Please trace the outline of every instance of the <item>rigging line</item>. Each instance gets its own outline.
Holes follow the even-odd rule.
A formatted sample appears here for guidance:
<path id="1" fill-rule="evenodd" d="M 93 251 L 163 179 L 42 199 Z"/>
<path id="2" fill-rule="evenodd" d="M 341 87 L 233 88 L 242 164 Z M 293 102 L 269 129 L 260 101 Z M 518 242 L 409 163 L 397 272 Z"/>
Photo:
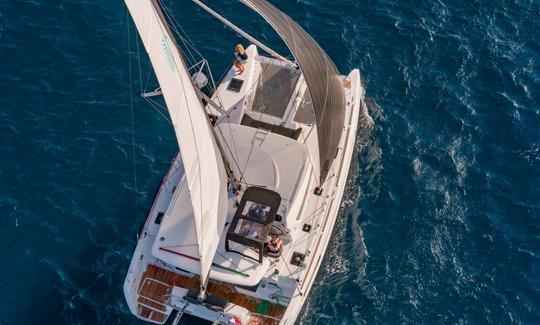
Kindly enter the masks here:
<path id="1" fill-rule="evenodd" d="M 174 16 L 169 13 L 170 10 L 163 3 L 163 1 L 159 0 L 158 1 L 168 19 L 171 24 L 170 25 L 176 34 L 177 34 L 188 51 L 188 53 L 193 61 L 194 62 L 196 61 L 195 57 L 191 51 L 190 52 L 190 47 L 196 52 L 198 56 L 202 57 L 202 56 L 193 43 L 181 27 L 181 26 L 178 22 Z M 184 36 L 180 34 L 177 28 L 177 25 L 182 31 L 184 35 Z"/>
<path id="2" fill-rule="evenodd" d="M 314 124 L 315 126 L 317 125 L 316 120 L 314 122 L 312 119 L 311 127 L 309 131 L 306 136 L 304 133 L 304 128 L 302 128 L 301 136 L 304 137 L 302 141 L 308 153 L 309 163 L 312 171 L 316 176 L 316 170 L 313 161 L 311 153 L 309 147 L 306 143 L 314 128 Z M 308 97 L 311 99 L 311 94 L 309 92 L 309 88 L 306 81 L 304 76 L 304 81 L 306 84 L 306 88 L 304 92 L 302 101 L 305 99 L 306 94 L 310 96 Z M 316 119 L 314 108 L 311 100 L 311 104 L 312 116 Z M 316 178 L 315 176 L 316 180 L 317 187 L 320 187 L 322 185 L 319 180 L 317 176 Z M 302 102 L 301 103 L 298 105 L 302 105 Z"/>
<path id="3" fill-rule="evenodd" d="M 313 225 L 312 218 L 314 218 L 321 213 L 325 212 L 325 208 L 323 204 L 319 207 L 319 204 L 322 198 L 323 197 L 319 196 L 316 198 L 315 205 L 315 211 L 310 215 L 303 219 Z M 308 235 L 308 240 L 307 238 L 308 243 L 304 251 L 304 254 L 307 255 L 310 250 L 311 245 L 311 241 L 316 234 L 316 232 L 315 231 L 311 231 Z M 320 222 L 323 220 L 317 220 L 317 224 L 318 231 L 318 235 L 322 230 L 320 226 Z M 316 175 L 315 174 L 315 179 L 317 179 Z"/>
<path id="4" fill-rule="evenodd" d="M 316 120 L 315 123 L 311 123 L 311 127 L 309 131 L 305 137 L 304 141 L 304 145 L 311 134 L 314 128 L 313 125 L 317 125 Z"/>
<path id="5" fill-rule="evenodd" d="M 305 137 L 304 140 L 304 145 L 308 154 L 310 164 L 309 162 L 309 164 L 316 180 L 316 183 L 319 188 L 322 184 L 320 184 L 320 182 L 317 176 L 316 170 L 313 162 L 312 155 L 310 151 L 308 144 L 307 146 L 306 143 L 308 138 L 307 137 Z M 308 133 L 308 137 L 313 129 L 313 123 L 311 129 Z M 301 136 L 304 136 L 304 133 L 302 129 Z"/>
<path id="6" fill-rule="evenodd" d="M 154 102 L 149 98 L 145 98 L 145 99 L 149 105 L 153 108 L 169 123 L 174 126 L 174 125 L 170 119 L 163 113 L 161 111 L 159 108 L 160 107 L 164 107 L 159 104 L 160 103 Z"/>
<path id="7" fill-rule="evenodd" d="M 314 128 L 313 129 L 313 125 L 317 125 L 316 116 L 312 98 L 309 89 L 309 88 L 304 76 L 304 83 L 306 84 L 306 88 L 303 95 L 303 98 L 300 104 L 301 105 L 304 103 L 309 104 L 310 108 L 311 108 L 312 116 L 314 120 L 312 118 L 311 124 L 311 128 L 306 137 L 305 136 L 304 145 Z M 306 95 L 309 95 L 310 101 L 307 101 Z"/>
<path id="8" fill-rule="evenodd" d="M 222 129 L 222 125 L 221 121 L 215 123 L 215 127 L 224 141 L 225 146 L 230 154 L 232 160 L 238 171 L 241 173 L 241 169 L 239 159 L 239 155 L 236 143 L 234 136 L 229 137 L 230 141 L 231 140 L 234 151 L 231 149 Z M 247 182 L 243 176 L 243 174 L 239 174 L 240 180 L 235 180 L 239 182 Z M 231 123 L 226 123 L 229 130 L 229 134 L 232 135 L 232 130 Z M 217 91 L 217 97 L 221 104 L 221 100 Z M 232 174 L 234 175 L 234 170 Z"/>
<path id="9" fill-rule="evenodd" d="M 248 184 L 247 180 L 245 180 L 244 176 L 245 168 L 243 172 L 243 170 L 240 166 L 239 160 L 239 156 L 236 144 L 234 137 L 231 138 L 234 147 L 236 152 L 236 157 L 230 148 L 228 144 L 221 128 L 221 123 L 216 122 L 216 126 L 221 136 L 225 141 L 225 144 L 240 174 L 240 180 L 238 181 Z M 224 72 L 221 78 L 222 81 L 226 75 L 230 72 L 230 68 Z M 255 85 L 252 85 L 246 93 L 250 93 Z M 222 101 L 220 95 L 219 97 L 219 92 L 216 92 L 219 101 Z M 231 132 L 231 127 L 230 123 L 226 123 L 228 124 L 229 132 Z M 210 70 L 210 74 L 213 84 L 214 82 L 212 75 Z M 210 69 L 209 64 L 208 65 L 208 69 Z M 225 117 L 221 118 L 224 119 Z"/>
<path id="10" fill-rule="evenodd" d="M 238 157 L 235 157 L 227 142 L 220 125 L 219 124 L 215 124 L 217 125 L 217 129 L 219 133 L 224 140 L 224 142 L 225 146 L 230 153 L 232 158 L 233 158 L 233 162 L 234 162 L 239 171 L 241 170 L 239 164 Z M 233 144 L 234 142 L 234 137 L 233 139 Z M 216 140 L 219 141 L 219 139 Z M 230 124 L 229 127 L 230 129 Z M 242 176 L 241 177 L 242 179 Z"/>
<path id="11" fill-rule="evenodd" d="M 141 82 L 141 92 L 144 93 L 148 89 L 148 85 L 151 75 L 152 64 L 148 64 L 148 67 L 146 75 L 147 76 L 146 81 L 143 88 L 142 83 L 142 79 Z M 139 60 L 139 69 L 141 69 L 140 66 L 140 57 Z M 140 36 L 137 32 L 138 37 L 140 37 Z M 141 40 L 142 42 L 142 39 Z"/>
<path id="12" fill-rule="evenodd" d="M 189 56 L 188 58 L 187 58 L 190 64 L 191 64 L 197 61 L 196 60 L 190 49 L 190 47 L 187 43 L 184 37 L 181 35 L 176 27 L 175 22 L 172 17 L 173 17 L 169 12 L 169 10 L 162 1 L 158 1 L 163 9 L 163 11 L 165 14 L 170 26 L 175 34 L 176 34 L 186 49 Z M 186 51 L 182 51 L 183 54 Z"/>
<path id="13" fill-rule="evenodd" d="M 238 159 L 238 154 L 234 137 L 231 138 L 234 147 L 236 151 L 236 157 L 229 145 L 221 128 L 221 124 L 217 120 L 214 124 L 214 129 L 216 129 L 219 134 L 224 141 L 224 144 L 230 155 L 234 163 L 239 171 L 241 170 Z M 207 68 L 210 75 L 211 81 L 215 86 L 215 84 L 208 62 L 207 64 Z M 232 174 L 234 178 L 234 171 L 230 166 L 228 161 L 225 161 L 228 169 L 231 170 L 231 174 Z M 216 95 L 221 106 L 223 107 L 222 101 L 219 95 L 219 92 L 216 92 Z M 232 134 L 230 123 L 227 123 L 229 128 L 229 132 Z M 220 138 L 215 140 L 221 143 Z M 206 104 L 205 108 L 209 106 Z M 207 114 L 210 114 L 209 110 Z"/>
<path id="14" fill-rule="evenodd" d="M 134 191 L 134 206 L 135 218 L 137 218 L 137 192 L 138 194 L 137 185 L 136 163 L 135 150 L 135 135 L 134 131 L 135 127 L 134 113 L 133 92 L 132 70 L 131 53 L 131 41 L 130 28 L 129 13 L 126 9 L 126 21 L 128 41 L 128 55 L 129 77 L 130 81 L 129 85 L 130 93 L 130 101 L 131 123 L 131 131 L 132 149 L 133 167 Z"/>
<path id="15" fill-rule="evenodd" d="M 171 27 L 175 28 L 173 20 L 174 16 L 171 14 L 170 13 L 171 9 L 165 4 L 163 0 L 156 0 L 156 1 L 163 12 L 166 16 L 167 20 L 167 22 Z M 181 38 L 181 35 L 177 35 L 180 36 Z"/>
<path id="16" fill-rule="evenodd" d="M 318 196 L 315 203 L 315 211 L 308 216 L 303 220 L 309 221 L 312 224 L 311 219 L 317 217 L 319 214 L 319 218 L 324 215 L 326 211 L 326 207 L 324 203 L 325 199 L 324 200 L 322 196 Z M 311 243 L 313 238 L 315 234 L 314 232 L 310 232 L 308 236 L 308 244 L 304 252 L 307 256 L 307 252 L 309 252 L 309 247 L 311 247 Z M 336 171 L 334 165 L 331 169 L 333 172 L 333 176 L 331 177 L 336 177 Z M 335 190 L 337 180 L 335 181 L 332 187 L 333 190 Z M 331 200 L 333 200 L 334 199 L 329 196 L 327 197 Z M 319 207 L 319 204 L 322 199 L 323 201 Z M 323 220 L 319 220 L 318 222 L 322 221 Z M 315 179 L 317 180 L 317 176 Z M 340 209 L 340 207 L 337 208 Z M 320 228 L 319 231 L 321 231 Z"/>
<path id="17" fill-rule="evenodd" d="M 239 160 L 239 155 L 238 150 L 234 136 L 230 138 L 232 138 L 233 146 L 235 151 L 236 157 L 234 159 L 235 161 Z M 230 135 L 231 133 L 232 135 L 232 130 L 231 123 L 227 123 Z M 240 172 L 239 164 L 238 162 L 237 164 L 238 169 Z"/>
<path id="18" fill-rule="evenodd" d="M 323 212 L 325 212 L 325 206 L 323 205 L 319 205 L 321 198 L 322 197 L 317 197 L 315 203 L 315 210 L 312 211 L 309 215 L 305 216 L 303 220 L 304 220 L 307 222 L 313 223 L 313 219 L 314 219 L 320 214 Z"/>
<path id="19" fill-rule="evenodd" d="M 176 25 L 174 25 L 176 33 L 187 43 L 187 46 L 191 47 L 191 49 L 201 57 L 202 57 L 201 53 L 200 53 L 195 45 L 191 40 L 188 35 L 182 27 L 181 25 L 175 17 L 175 16 L 168 13 L 169 19 Z M 181 35 L 180 32 L 175 28 L 178 28 L 182 33 Z"/>
<path id="20" fill-rule="evenodd" d="M 224 141 L 225 146 L 230 154 L 233 161 L 235 165 L 239 172 L 241 171 L 238 152 L 236 152 L 236 153 L 236 157 L 235 154 L 230 147 L 224 134 L 222 128 L 221 130 L 221 125 L 217 124 L 216 123 L 217 129 L 221 137 Z M 240 182 L 244 181 L 245 182 L 243 175 L 239 175 L 241 179 L 237 180 L 236 179 L 234 180 Z M 234 137 L 231 138 L 231 139 L 235 148 L 236 151 L 237 151 L 236 147 L 236 143 L 234 139 Z M 230 123 L 226 123 L 229 124 L 229 130 L 232 135 Z"/>
<path id="21" fill-rule="evenodd" d="M 283 263 L 285 266 L 288 272 L 290 277 L 293 278 L 293 271 L 292 273 L 288 265 L 288 264 L 283 255 L 285 254 L 281 254 L 280 258 L 282 259 Z M 303 296 L 303 292 L 302 292 L 301 288 L 296 280 L 294 281 L 296 289 L 298 290 L 300 295 Z"/>
<path id="22" fill-rule="evenodd" d="M 205 66 L 208 73 L 210 77 L 209 82 L 210 80 L 210 85 L 208 86 L 211 92 L 211 98 L 215 96 L 217 99 L 218 104 L 224 109 L 223 100 L 222 100 L 220 95 L 217 91 L 216 83 L 215 82 L 210 64 L 206 59 L 204 59 L 206 64 Z M 225 71 L 228 72 L 228 70 Z"/>
<path id="23" fill-rule="evenodd" d="M 235 154 L 231 149 L 226 139 L 222 129 L 221 128 L 221 123 L 216 122 L 216 127 L 215 127 L 224 141 L 225 146 L 230 154 L 233 161 L 237 168 L 240 173 L 241 170 L 239 160 L 239 156 L 237 151 L 236 144 L 234 137 L 231 138 L 233 144 L 236 151 L 236 157 Z M 243 179 L 245 181 L 242 174 L 238 176 L 240 176 L 240 180 L 235 180 L 242 182 Z M 232 135 L 231 127 L 230 123 L 227 123 L 229 128 L 229 131 Z M 217 139 L 215 140 L 219 141 L 221 140 Z M 232 173 L 233 175 L 234 177 L 234 173 Z"/>
<path id="24" fill-rule="evenodd" d="M 138 63 L 138 67 L 140 86 L 141 93 L 144 92 L 142 82 L 142 75 L 141 62 L 139 44 L 139 38 L 138 33 L 135 33 L 135 40 L 137 52 Z"/>
<path id="25" fill-rule="evenodd" d="M 239 156 L 236 144 L 236 142 L 233 135 L 231 138 L 230 138 L 234 147 L 236 154 L 233 152 L 229 145 L 221 127 L 222 127 L 221 123 L 216 121 L 215 125 L 225 144 L 225 146 L 231 155 L 231 157 L 239 172 L 241 171 L 239 160 Z M 227 124 L 229 129 L 229 133 L 232 134 L 231 123 L 225 123 Z M 241 182 L 243 178 L 243 175 L 238 175 L 240 176 L 240 180 L 239 181 Z M 219 93 L 217 93 L 218 99 L 220 101 Z"/>
<path id="26" fill-rule="evenodd" d="M 188 51 L 188 53 L 191 57 L 192 61 L 195 62 L 196 60 L 193 54 L 190 50 L 190 47 L 200 57 L 204 59 L 202 55 L 198 50 L 187 34 L 182 28 L 174 16 L 170 15 L 167 8 L 164 6 L 160 0 L 158 0 L 163 8 L 165 13 L 172 24 L 171 25 L 173 29 L 179 37 L 184 44 Z M 229 147 L 228 149 L 234 161 L 234 155 Z M 177 28 L 177 27 L 181 30 L 184 35 L 185 36 L 181 35 Z M 222 131 L 218 128 L 223 138 L 224 138 Z M 237 161 L 234 163 L 238 165 Z M 236 167 L 240 170 L 239 166 Z M 178 50 L 182 52 L 181 49 Z M 209 64 L 207 68 L 209 69 Z M 220 140 L 215 139 L 218 141 Z M 211 70 L 210 73 L 211 76 Z M 214 86 L 215 89 L 215 83 Z M 213 76 L 212 79 L 213 81 Z M 228 143 L 227 146 L 228 148 Z"/>
<path id="27" fill-rule="evenodd" d="M 228 259 L 228 258 L 218 251 L 216 251 L 219 255 L 230 263 L 237 267 L 238 269 L 239 267 L 239 265 L 233 262 L 234 261 Z"/>
<path id="28" fill-rule="evenodd" d="M 217 90 L 218 90 L 218 86 L 216 84 L 215 80 L 213 76 L 212 70 L 210 65 L 211 64 L 207 62 L 207 68 L 210 78 L 211 82 L 211 86 L 210 88 L 212 92 L 212 94 L 215 94 L 218 100 L 218 103 L 223 107 L 224 107 L 223 102 L 223 100 L 220 94 Z M 225 69 L 225 73 L 229 73 L 227 72 L 231 69 L 230 68 L 226 70 Z M 223 76 L 222 78 L 219 80 L 223 80 Z"/>
<path id="29" fill-rule="evenodd" d="M 146 82 L 143 89 L 143 92 L 146 92 L 148 86 L 149 80 L 151 76 L 151 72 L 152 66 L 150 63 L 148 66 L 147 77 Z"/>
<path id="30" fill-rule="evenodd" d="M 211 82 L 211 86 L 210 88 L 212 91 L 213 94 L 216 90 L 217 89 L 215 81 L 213 75 L 211 67 L 209 62 L 207 62 L 207 69 L 209 73 Z M 221 97 L 218 92 L 217 94 L 218 100 L 220 104 L 223 104 L 221 98 Z"/>
<path id="31" fill-rule="evenodd" d="M 190 49 L 190 48 L 194 50 L 200 57 L 202 57 L 201 53 L 197 49 L 189 37 L 182 28 L 178 22 L 175 17 L 169 14 L 168 10 L 162 2 L 163 1 L 158 0 L 163 8 L 165 13 L 167 17 L 172 23 L 173 30 L 174 30 L 186 47 L 190 56 L 191 56 L 193 61 L 196 61 Z M 238 154 L 234 137 L 232 140 L 236 151 L 236 158 L 232 151 L 227 144 L 227 148 L 231 154 L 236 165 L 240 171 L 240 166 L 238 166 Z M 243 171 L 241 173 L 241 179 L 244 179 L 244 173 L 250 158 L 254 143 L 252 145 L 249 156 Z M 218 129 L 224 139 L 225 138 L 219 124 Z M 181 35 L 177 28 L 178 27 L 185 36 Z M 221 100 L 218 93 L 218 100 L 222 101 Z M 210 70 L 209 66 L 207 70 Z M 262 110 L 261 112 L 261 118 L 262 116 Z M 261 122 L 259 121 L 259 127 Z M 215 90 L 215 83 L 214 88 Z"/>
<path id="32" fill-rule="evenodd" d="M 151 98 L 152 97 L 143 97 L 146 101 L 150 102 L 150 103 L 155 106 L 153 107 L 160 108 L 164 113 L 168 113 L 168 109 L 164 106 L 159 103 Z M 172 125 L 172 122 L 171 123 Z"/>
<path id="33" fill-rule="evenodd" d="M 177 50 L 181 61 L 181 68 L 184 68 L 185 63 L 178 45 L 175 40 L 174 36 L 170 34 L 170 28 L 168 28 L 169 24 L 165 25 L 168 22 L 163 21 L 158 24 L 161 31 L 164 35 L 169 35 L 170 41 Z M 161 7 L 158 1 L 154 1 L 153 4 L 153 9 L 155 14 L 161 19 L 158 20 L 166 20 L 162 13 Z M 188 106 L 187 113 L 187 117 L 190 122 L 190 126 L 192 135 L 196 142 L 197 136 L 192 123 L 193 119 L 191 115 L 191 111 Z M 180 70 L 176 61 L 173 57 L 173 62 L 181 84 L 181 89 L 186 89 L 182 76 L 180 74 Z M 203 205 L 203 201 L 202 190 L 203 186 L 199 186 L 199 196 L 200 198 L 199 207 L 201 214 L 204 210 Z M 195 145 L 196 158 L 200 166 L 200 159 L 199 148 Z M 202 172 L 199 168 L 198 172 L 198 176 L 199 184 L 203 184 L 201 174 Z M 187 95 L 183 90 L 184 102 L 188 103 Z M 177 109 L 175 114 L 179 114 L 179 109 Z M 198 242 L 203 238 L 197 238 Z M 199 255 L 201 255 L 201 251 L 199 247 Z M 208 273 L 204 276 L 208 278 Z M 193 87 L 193 84 L 190 84 L 190 87 Z M 201 271 L 201 278 L 203 276 Z M 210 123 L 209 121 L 206 122 Z"/>
<path id="34" fill-rule="evenodd" d="M 167 14 L 166 8 L 160 0 L 155 0 L 155 4 L 161 10 L 158 12 L 154 6 L 154 12 L 160 17 L 164 18 L 161 25 L 159 23 L 159 27 L 164 35 L 169 35 L 170 40 L 178 51 L 182 64 L 181 68 L 184 68 L 185 64 L 182 54 L 183 52 L 179 47 L 174 38 L 173 35 L 170 35 L 170 25 L 160 12 L 163 13 Z M 180 70 L 176 61 L 177 60 L 173 60 L 174 65 L 176 69 L 178 75 L 180 74 Z M 182 78 L 180 76 L 181 88 L 185 90 L 185 87 Z M 186 103 L 188 102 L 185 91 L 183 92 L 184 100 Z M 190 121 L 192 121 L 190 111 L 188 108 L 188 116 Z M 195 134 L 192 123 L 191 122 L 191 127 L 194 138 Z M 176 110 L 175 114 L 178 114 L 179 110 Z M 197 151 L 197 160 L 199 157 Z M 192 83 L 190 86 L 193 87 Z M 172 27 L 174 28 L 174 24 Z"/>

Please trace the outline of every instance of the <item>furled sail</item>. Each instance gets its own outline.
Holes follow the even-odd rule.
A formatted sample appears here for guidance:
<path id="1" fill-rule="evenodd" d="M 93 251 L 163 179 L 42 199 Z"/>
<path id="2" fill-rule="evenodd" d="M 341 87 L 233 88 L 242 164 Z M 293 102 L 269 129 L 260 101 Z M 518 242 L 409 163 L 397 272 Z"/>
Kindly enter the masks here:
<path id="1" fill-rule="evenodd" d="M 339 71 L 333 62 L 315 40 L 287 15 L 265 0 L 239 0 L 261 15 L 278 33 L 290 49 L 304 75 L 313 104 L 316 118 L 319 143 L 320 171 L 320 183 L 323 183 L 337 154 L 337 150 L 343 128 L 345 115 L 345 95 Z"/>
<path id="2" fill-rule="evenodd" d="M 185 175 L 190 193 L 193 209 L 201 268 L 201 280 L 202 292 L 207 281 L 212 261 L 222 234 L 226 220 L 227 208 L 227 178 L 224 164 L 211 127 L 200 100 L 197 94 L 178 46 L 160 7 L 156 0 L 125 0 L 151 61 L 162 91 L 176 134 L 185 171 Z M 173 214 L 179 209 L 174 198 L 166 214 Z"/>

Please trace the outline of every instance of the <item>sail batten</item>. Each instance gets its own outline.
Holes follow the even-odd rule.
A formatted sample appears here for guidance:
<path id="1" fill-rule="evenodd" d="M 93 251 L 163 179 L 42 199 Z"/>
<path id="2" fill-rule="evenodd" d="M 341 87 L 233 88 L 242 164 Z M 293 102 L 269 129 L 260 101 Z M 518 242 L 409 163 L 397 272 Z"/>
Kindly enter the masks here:
<path id="1" fill-rule="evenodd" d="M 340 73 L 334 63 L 314 39 L 293 20 L 274 6 L 265 0 L 239 0 L 262 16 L 277 32 L 291 51 L 304 75 L 312 101 L 316 118 L 319 144 L 319 155 L 320 183 L 323 183 L 327 176 L 333 161 L 336 157 L 344 123 L 346 101 Z"/>
<path id="2" fill-rule="evenodd" d="M 203 107 L 194 87 L 185 62 L 161 9 L 156 0 L 125 0 L 150 59 L 163 94 L 174 128 L 185 170 L 185 180 L 189 189 L 193 209 L 200 262 L 201 291 L 203 291 L 208 278 L 213 259 L 225 224 L 227 212 L 227 177 L 220 151 Z M 168 216 L 184 209 L 174 197 L 167 211 Z"/>

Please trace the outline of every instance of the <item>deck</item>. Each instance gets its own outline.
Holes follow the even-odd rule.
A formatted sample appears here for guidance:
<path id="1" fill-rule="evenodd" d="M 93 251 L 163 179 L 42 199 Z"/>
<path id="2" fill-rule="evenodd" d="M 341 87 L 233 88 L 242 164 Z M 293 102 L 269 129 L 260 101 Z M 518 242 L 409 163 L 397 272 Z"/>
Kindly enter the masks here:
<path id="1" fill-rule="evenodd" d="M 164 323 L 167 319 L 166 308 L 173 286 L 189 289 L 194 288 L 199 288 L 199 277 L 188 277 L 162 268 L 155 265 L 150 264 L 143 275 L 139 289 L 138 308 L 138 314 L 142 317 L 155 322 Z M 243 307 L 253 313 L 260 313 L 274 318 L 281 319 L 285 311 L 285 307 L 269 302 L 254 298 L 238 292 L 234 286 L 220 282 L 210 281 L 208 285 L 208 293 L 222 298 L 233 304 Z M 253 324 L 267 325 L 273 325 L 279 322 L 269 318 L 262 318 L 253 317 Z M 261 306 L 264 306 L 265 311 L 261 311 Z"/>

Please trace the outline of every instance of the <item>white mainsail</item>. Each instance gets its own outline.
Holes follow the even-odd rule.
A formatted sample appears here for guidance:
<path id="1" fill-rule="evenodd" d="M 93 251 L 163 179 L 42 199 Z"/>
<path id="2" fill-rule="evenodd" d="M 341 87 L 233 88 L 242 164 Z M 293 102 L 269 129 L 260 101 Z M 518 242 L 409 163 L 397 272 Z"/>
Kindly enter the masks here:
<path id="1" fill-rule="evenodd" d="M 201 271 L 201 291 L 203 295 L 214 256 L 226 221 L 227 207 L 227 177 L 222 158 L 207 117 L 172 33 L 156 0 L 125 0 L 151 61 L 172 120 L 179 145 L 192 202 L 196 230 Z M 173 199 L 167 213 L 174 214 L 176 209 L 176 200 Z"/>

